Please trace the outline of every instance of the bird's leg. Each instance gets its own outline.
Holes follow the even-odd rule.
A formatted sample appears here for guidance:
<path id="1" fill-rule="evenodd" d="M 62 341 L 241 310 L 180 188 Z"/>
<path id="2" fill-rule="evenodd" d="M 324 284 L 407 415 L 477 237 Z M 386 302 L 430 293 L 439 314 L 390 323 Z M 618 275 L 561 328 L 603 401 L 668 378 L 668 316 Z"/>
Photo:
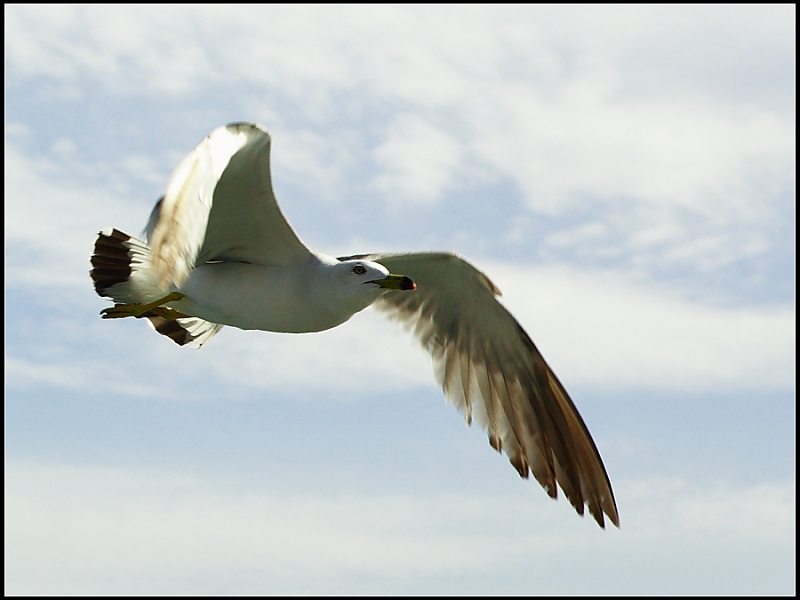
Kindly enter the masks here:
<path id="1" fill-rule="evenodd" d="M 164 297 L 151 303 L 143 304 L 117 304 L 113 307 L 105 309 L 101 312 L 102 319 L 121 318 L 132 316 L 138 318 L 145 316 L 145 313 L 152 313 L 152 316 L 158 316 L 170 320 L 187 316 L 173 309 L 161 305 L 169 302 L 181 300 L 185 296 L 178 292 L 172 292 Z"/>

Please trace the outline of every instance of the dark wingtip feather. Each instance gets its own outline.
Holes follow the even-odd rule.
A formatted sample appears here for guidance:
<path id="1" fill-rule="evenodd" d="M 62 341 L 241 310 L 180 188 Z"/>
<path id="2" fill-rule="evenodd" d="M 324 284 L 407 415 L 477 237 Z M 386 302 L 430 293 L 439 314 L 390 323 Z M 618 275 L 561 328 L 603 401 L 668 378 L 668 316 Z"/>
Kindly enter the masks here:
<path id="1" fill-rule="evenodd" d="M 149 319 L 158 333 L 162 334 L 181 346 L 186 345 L 194 339 L 187 330 L 183 328 L 177 320 L 168 320 L 158 316 L 149 316 L 146 312 L 143 316 Z"/>
<path id="2" fill-rule="evenodd" d="M 536 379 L 546 383 L 538 389 L 549 399 L 545 404 L 549 409 L 549 414 L 556 425 L 555 430 L 559 435 L 552 436 L 553 451 L 561 466 L 561 473 L 558 479 L 568 499 L 577 512 L 583 516 L 585 507 L 588 507 L 590 513 L 601 528 L 605 528 L 604 512 L 614 524 L 618 526 L 618 512 L 610 481 L 601 457 L 594 441 L 577 409 L 558 379 L 544 360 L 533 342 L 521 326 L 517 323 L 519 337 L 532 355 L 540 360 L 539 366 L 542 371 Z M 581 483 L 582 476 L 588 480 L 588 495 L 584 496 Z"/>

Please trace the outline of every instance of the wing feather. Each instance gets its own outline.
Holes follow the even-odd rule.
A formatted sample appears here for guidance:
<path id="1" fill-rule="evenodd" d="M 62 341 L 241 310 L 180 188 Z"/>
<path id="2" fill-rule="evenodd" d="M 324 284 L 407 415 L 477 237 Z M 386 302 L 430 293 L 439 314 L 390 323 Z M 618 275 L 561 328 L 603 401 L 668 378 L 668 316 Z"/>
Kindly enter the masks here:
<path id="1" fill-rule="evenodd" d="M 299 263 L 309 257 L 309 251 L 294 232 L 278 207 L 272 187 L 269 162 L 271 139 L 267 131 L 255 124 L 235 123 L 215 130 L 201 142 L 180 164 L 171 178 L 165 194 L 152 211 L 146 231 L 153 255 L 153 266 L 162 290 L 179 289 L 194 268 L 211 260 L 240 261 L 263 265 L 286 266 Z"/>
<path id="2" fill-rule="evenodd" d="M 473 418 L 488 431 L 490 444 L 499 451 L 503 450 L 522 478 L 532 474 L 552 498 L 556 498 L 558 485 L 580 515 L 586 506 L 600 526 L 604 527 L 604 514 L 618 527 L 619 519 L 611 485 L 601 458 L 588 430 L 568 394 L 526 333 L 513 317 L 496 299 L 500 292 L 486 276 L 460 257 L 446 253 L 414 253 L 365 255 L 394 272 L 412 277 L 418 288 L 413 292 L 391 291 L 374 304 L 411 328 L 425 349 L 432 355 L 435 374 L 447 397 L 464 415 L 469 424 Z"/>
<path id="3" fill-rule="evenodd" d="M 166 291 L 172 283 L 177 289 L 184 283 L 193 267 L 204 241 L 216 185 L 232 157 L 248 141 L 245 133 L 230 131 L 226 126 L 217 129 L 208 136 L 182 160 L 169 181 L 165 195 L 156 204 L 148 226 L 148 238 L 152 251 L 153 268 L 157 273 L 160 287 Z"/>

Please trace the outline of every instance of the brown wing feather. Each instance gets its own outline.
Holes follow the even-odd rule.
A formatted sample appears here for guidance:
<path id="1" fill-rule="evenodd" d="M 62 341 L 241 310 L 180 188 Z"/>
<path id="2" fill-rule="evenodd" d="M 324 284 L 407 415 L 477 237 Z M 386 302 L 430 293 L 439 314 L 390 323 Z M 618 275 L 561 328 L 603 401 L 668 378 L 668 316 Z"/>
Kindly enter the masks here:
<path id="1" fill-rule="evenodd" d="M 500 292 L 485 275 L 457 255 L 443 253 L 420 253 L 391 255 L 366 255 L 394 272 L 412 277 L 418 288 L 413 292 L 389 292 L 375 305 L 411 326 L 425 349 L 431 353 L 437 377 L 449 400 L 464 413 L 468 423 L 475 417 L 488 432 L 491 445 L 507 454 L 511 463 L 523 478 L 532 474 L 552 498 L 557 496 L 556 482 L 581 516 L 586 506 L 600 526 L 604 528 L 604 514 L 618 527 L 619 518 L 610 482 L 598 451 L 573 402 L 530 338 L 509 312 L 496 300 Z"/>

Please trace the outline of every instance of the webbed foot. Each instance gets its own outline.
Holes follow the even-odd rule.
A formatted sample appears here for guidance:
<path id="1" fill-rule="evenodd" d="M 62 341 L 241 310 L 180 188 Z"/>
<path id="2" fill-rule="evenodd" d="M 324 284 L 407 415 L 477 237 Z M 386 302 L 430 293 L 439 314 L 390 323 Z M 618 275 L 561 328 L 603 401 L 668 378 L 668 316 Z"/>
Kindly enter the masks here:
<path id="1" fill-rule="evenodd" d="M 112 308 L 107 308 L 101 311 L 101 318 L 106 319 L 131 317 L 139 318 L 143 317 L 147 313 L 170 320 L 187 316 L 173 309 L 161 305 L 184 298 L 184 295 L 178 292 L 173 292 L 154 302 L 143 304 L 129 303 L 131 304 L 115 304 Z"/>

